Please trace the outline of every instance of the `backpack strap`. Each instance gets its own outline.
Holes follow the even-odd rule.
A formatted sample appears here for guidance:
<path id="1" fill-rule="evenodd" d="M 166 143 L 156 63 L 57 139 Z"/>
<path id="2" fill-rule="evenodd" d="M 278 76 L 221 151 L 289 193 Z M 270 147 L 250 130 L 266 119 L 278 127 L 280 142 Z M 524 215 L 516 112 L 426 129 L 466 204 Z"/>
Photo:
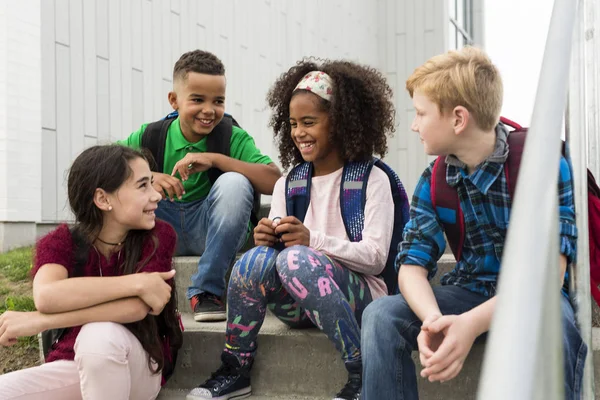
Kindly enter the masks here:
<path id="1" fill-rule="evenodd" d="M 241 128 L 237 121 L 229 114 L 224 114 L 224 118 L 220 122 L 207 137 L 207 152 L 222 154 L 226 156 L 230 156 L 232 130 L 234 126 Z M 254 191 L 253 209 L 251 210 L 250 221 L 254 226 L 258 226 L 258 215 L 260 211 L 261 202 L 259 193 L 255 190 Z M 224 172 L 216 168 L 211 168 L 207 171 L 207 175 L 212 186 L 223 173 Z"/>
<path id="2" fill-rule="evenodd" d="M 510 132 L 507 139 L 509 147 L 509 152 L 507 160 L 505 164 L 505 173 L 510 196 L 511 199 L 514 199 L 515 190 L 517 185 L 517 179 L 526 137 L 526 129 L 520 128 L 522 129 Z"/>
<path id="3" fill-rule="evenodd" d="M 177 113 L 170 113 L 168 116 L 161 120 L 148 124 L 142 135 L 141 142 L 141 147 L 149 150 L 154 158 L 150 163 L 151 170 L 155 172 L 163 172 L 164 160 L 165 145 L 169 127 L 178 115 Z"/>
<path id="4" fill-rule="evenodd" d="M 362 232 L 364 228 L 364 209 L 366 201 L 366 193 L 368 178 L 374 164 L 373 160 L 363 162 L 349 162 L 344 165 L 340 187 L 340 208 L 342 217 L 348 238 L 353 242 L 358 242 L 362 240 Z"/>
<path id="5" fill-rule="evenodd" d="M 231 115 L 225 114 L 221 121 L 207 137 L 207 152 L 222 154 L 226 156 L 230 156 L 230 151 L 232 131 L 235 121 Z M 207 172 L 211 185 L 213 185 L 223 172 L 216 168 L 210 168 Z M 234 125 L 239 127 L 236 121 Z"/>
<path id="6" fill-rule="evenodd" d="M 457 261 L 461 260 L 465 236 L 464 218 L 456 189 L 452 187 L 448 184 L 446 179 L 447 167 L 445 160 L 445 156 L 439 156 L 434 163 L 431 178 L 431 199 L 433 207 L 441 222 L 451 249 Z"/>
<path id="7" fill-rule="evenodd" d="M 311 163 L 307 162 L 298 165 L 291 170 L 286 179 L 285 193 L 286 195 L 286 211 L 288 216 L 294 216 L 303 222 L 310 203 L 310 189 L 313 172 L 313 167 Z"/>

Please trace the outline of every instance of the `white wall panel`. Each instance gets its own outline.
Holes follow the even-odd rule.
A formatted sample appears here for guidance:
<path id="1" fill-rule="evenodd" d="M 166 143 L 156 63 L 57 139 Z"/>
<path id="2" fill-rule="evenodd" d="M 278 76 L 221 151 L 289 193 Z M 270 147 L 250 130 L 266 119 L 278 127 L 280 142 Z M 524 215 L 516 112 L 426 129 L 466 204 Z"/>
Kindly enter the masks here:
<path id="1" fill-rule="evenodd" d="M 55 146 L 44 147 L 43 165 L 57 164 L 54 180 L 44 179 L 44 193 L 54 193 L 55 202 L 43 206 L 44 220 L 63 217 L 60 189 L 53 192 L 46 185 L 62 184 L 65 169 L 82 146 L 123 138 L 143 124 L 161 118 L 170 110 L 166 95 L 172 88 L 172 72 L 174 63 L 183 52 L 198 48 L 214 52 L 225 63 L 227 79 L 227 108 L 254 137 L 260 148 L 277 161 L 277 155 L 268 124 L 269 115 L 265 99 L 267 91 L 278 76 L 303 57 L 346 58 L 375 66 L 386 74 L 394 91 L 397 110 L 397 136 L 390 140 L 387 161 L 396 168 L 408 189 L 412 190 L 427 161 L 417 137 L 409 129 L 413 106 L 404 88 L 405 80 L 415 67 L 431 56 L 445 50 L 444 27 L 448 22 L 439 0 L 347 0 L 343 1 L 319 0 L 295 1 L 273 0 L 43 0 L 40 4 L 42 41 L 42 124 L 46 142 L 69 143 L 69 150 L 62 151 Z"/>

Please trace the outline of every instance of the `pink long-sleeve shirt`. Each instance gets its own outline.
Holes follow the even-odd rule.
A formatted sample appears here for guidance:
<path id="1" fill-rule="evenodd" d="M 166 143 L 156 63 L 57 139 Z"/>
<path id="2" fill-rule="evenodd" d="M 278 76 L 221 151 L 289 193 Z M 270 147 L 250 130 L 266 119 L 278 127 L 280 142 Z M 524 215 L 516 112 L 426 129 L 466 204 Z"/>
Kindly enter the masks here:
<path id="1" fill-rule="evenodd" d="M 329 174 L 312 178 L 311 185 L 310 203 L 303 223 L 310 231 L 310 247 L 326 254 L 346 267 L 361 274 L 368 284 L 373 299 L 386 295 L 387 289 L 383 279 L 377 276 L 385 269 L 394 223 L 393 213 L 394 207 L 389 180 L 386 174 L 376 166 L 371 171 L 367 184 L 365 211 L 365 221 L 361 242 L 351 242 L 347 236 L 340 210 L 340 187 L 343 168 Z M 285 177 L 281 177 L 276 183 L 273 194 L 269 219 L 287 216 L 285 198 Z"/>

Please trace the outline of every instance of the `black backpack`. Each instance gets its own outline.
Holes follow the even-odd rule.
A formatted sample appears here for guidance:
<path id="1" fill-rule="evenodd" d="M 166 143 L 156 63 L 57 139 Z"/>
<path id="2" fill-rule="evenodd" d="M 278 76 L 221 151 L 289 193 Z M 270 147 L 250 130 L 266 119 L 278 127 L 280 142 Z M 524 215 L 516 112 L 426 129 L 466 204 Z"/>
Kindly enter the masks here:
<path id="1" fill-rule="evenodd" d="M 178 116 L 178 112 L 174 111 L 161 120 L 148 124 L 142 135 L 141 144 L 142 148 L 148 149 L 152 154 L 154 160 L 151 161 L 151 169 L 155 172 L 163 172 L 165 145 L 170 125 Z M 241 128 L 237 121 L 230 114 L 225 114 L 222 120 L 207 137 L 207 152 L 222 154 L 226 156 L 230 156 L 230 144 L 233 126 Z M 260 194 L 254 189 L 254 199 L 253 208 L 251 212 L 250 220 L 253 225 L 257 226 L 261 202 L 260 201 Z M 210 168 L 207 172 L 210 183 L 213 185 L 223 172 L 216 168 Z"/>

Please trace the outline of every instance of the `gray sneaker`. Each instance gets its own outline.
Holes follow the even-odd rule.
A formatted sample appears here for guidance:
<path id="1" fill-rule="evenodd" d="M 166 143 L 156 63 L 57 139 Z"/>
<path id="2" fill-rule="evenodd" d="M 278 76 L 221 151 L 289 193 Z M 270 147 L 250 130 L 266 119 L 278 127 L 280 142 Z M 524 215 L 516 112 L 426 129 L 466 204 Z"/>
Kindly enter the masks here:
<path id="1" fill-rule="evenodd" d="M 226 308 L 224 303 L 218 296 L 208 293 L 202 293 L 192 297 L 190 300 L 190 304 L 194 314 L 194 320 L 198 322 L 207 322 L 226 321 Z"/>

